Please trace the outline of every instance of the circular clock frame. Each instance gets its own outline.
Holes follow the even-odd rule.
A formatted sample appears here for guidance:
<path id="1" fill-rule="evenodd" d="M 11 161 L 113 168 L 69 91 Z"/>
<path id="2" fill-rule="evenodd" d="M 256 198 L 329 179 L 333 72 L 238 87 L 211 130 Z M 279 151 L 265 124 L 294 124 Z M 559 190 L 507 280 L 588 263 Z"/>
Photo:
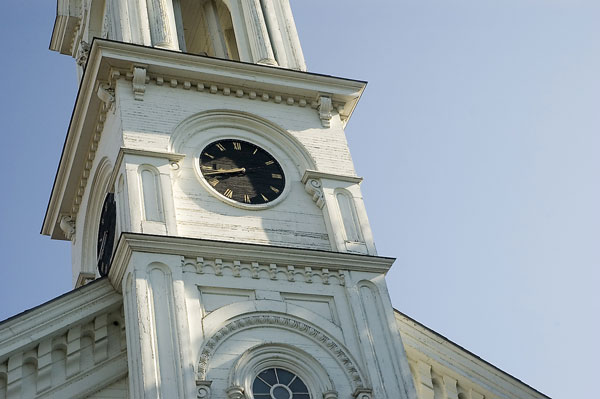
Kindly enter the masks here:
<path id="1" fill-rule="evenodd" d="M 200 180 L 210 193 L 225 203 L 240 208 L 254 210 L 259 210 L 273 207 L 284 199 L 287 195 L 289 186 L 286 171 L 284 166 L 273 153 L 269 146 L 249 140 L 244 137 L 216 137 L 204 143 L 194 160 L 195 168 Z"/>

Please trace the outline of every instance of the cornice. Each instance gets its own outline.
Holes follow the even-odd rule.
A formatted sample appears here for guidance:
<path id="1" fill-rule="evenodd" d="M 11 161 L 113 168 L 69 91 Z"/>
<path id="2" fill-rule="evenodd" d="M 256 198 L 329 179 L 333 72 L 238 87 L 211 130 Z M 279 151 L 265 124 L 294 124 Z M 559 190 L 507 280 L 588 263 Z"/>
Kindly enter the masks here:
<path id="1" fill-rule="evenodd" d="M 154 151 L 121 147 L 115 163 L 111 177 L 109 181 L 109 187 L 112 187 L 115 182 L 118 172 L 122 162 L 125 155 L 132 155 L 166 159 L 174 163 L 178 163 L 185 158 L 185 155 L 183 154 L 168 152 Z"/>
<path id="2" fill-rule="evenodd" d="M 79 27 L 80 23 L 81 9 L 80 2 L 76 2 L 72 0 L 57 0 L 57 9 L 53 31 L 49 48 L 62 54 L 72 55 L 72 45 L 74 40 L 75 34 Z"/>
<path id="3" fill-rule="evenodd" d="M 112 265 L 109 277 L 115 288 L 119 289 L 129 262 L 134 252 L 176 255 L 185 258 L 196 258 L 219 259 L 236 262 L 254 263 L 265 265 L 275 264 L 288 266 L 292 265 L 296 268 L 326 269 L 339 275 L 340 271 L 355 271 L 385 274 L 393 264 L 394 258 L 315 250 L 242 243 L 199 239 L 182 237 L 160 236 L 132 233 L 123 233 L 120 238 L 112 260 Z"/>
<path id="4" fill-rule="evenodd" d="M 107 279 L 101 279 L 67 293 L 46 303 L 0 322 L 0 358 L 4 358 L 17 350 L 30 343 L 35 342 L 57 331 L 66 329 L 86 318 L 91 318 L 111 308 L 120 306 L 122 302 L 122 296 L 116 292 Z"/>
<path id="5" fill-rule="evenodd" d="M 282 68 L 180 52 L 126 43 L 95 39 L 91 53 L 101 53 L 104 58 L 110 59 L 110 67 L 132 71 L 131 65 L 140 65 L 146 68 L 148 73 L 176 78 L 182 82 L 186 80 L 200 82 L 205 81 L 220 82 L 224 84 L 239 85 L 244 87 L 298 95 L 314 99 L 320 93 L 332 94 L 334 102 L 347 102 L 351 100 L 358 100 L 367 84 L 363 81 L 343 78 Z M 170 80 L 164 79 L 169 84 Z"/>
<path id="6" fill-rule="evenodd" d="M 99 96 L 95 94 L 97 87 L 98 72 L 102 59 L 96 56 L 88 61 L 79 89 L 69 125 L 51 194 L 42 227 L 41 233 L 56 239 L 66 239 L 59 226 L 61 216 L 69 215 L 74 221 L 79 206 L 77 202 L 84 190 L 100 136 L 103 129 L 103 124 L 112 103 L 103 102 Z"/>
<path id="7" fill-rule="evenodd" d="M 312 170 L 306 170 L 303 175 L 301 180 L 304 185 L 307 181 L 311 179 L 326 179 L 346 182 L 358 184 L 362 182 L 363 178 L 361 177 L 347 175 L 343 175 L 328 173 Z"/>
<path id="8" fill-rule="evenodd" d="M 120 72 L 120 76 L 131 80 L 135 98 L 143 101 L 146 85 L 151 84 L 241 98 L 275 103 L 290 106 L 310 107 L 317 110 L 324 126 L 328 128 L 332 110 L 337 110 L 343 123 L 347 123 L 366 86 L 367 82 L 258 64 L 237 61 L 125 43 L 94 39 L 95 47 L 109 60 L 111 70 Z"/>
<path id="9" fill-rule="evenodd" d="M 114 85 L 118 79 L 131 79 L 134 96 L 143 101 L 146 84 L 168 85 L 174 88 L 234 97 L 251 101 L 267 101 L 289 106 L 310 107 L 315 108 L 324 126 L 328 126 L 331 110 L 336 109 L 346 124 L 366 86 L 366 82 L 280 68 L 196 55 L 125 43 L 95 39 L 92 45 L 67 134 L 41 233 L 56 239 L 66 239 L 59 226 L 61 217 L 68 216 L 75 220 L 102 132 L 107 112 L 115 106 Z"/>

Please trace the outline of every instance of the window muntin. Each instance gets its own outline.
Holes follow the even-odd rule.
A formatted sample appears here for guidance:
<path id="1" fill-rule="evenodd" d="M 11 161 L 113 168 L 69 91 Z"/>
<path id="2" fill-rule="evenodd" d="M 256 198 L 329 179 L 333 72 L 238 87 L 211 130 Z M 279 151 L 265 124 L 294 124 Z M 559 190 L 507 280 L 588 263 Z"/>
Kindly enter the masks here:
<path id="1" fill-rule="evenodd" d="M 269 368 L 259 373 L 253 381 L 252 390 L 254 399 L 310 399 L 310 395 L 306 384 L 295 374 L 287 370 L 280 368 Z"/>

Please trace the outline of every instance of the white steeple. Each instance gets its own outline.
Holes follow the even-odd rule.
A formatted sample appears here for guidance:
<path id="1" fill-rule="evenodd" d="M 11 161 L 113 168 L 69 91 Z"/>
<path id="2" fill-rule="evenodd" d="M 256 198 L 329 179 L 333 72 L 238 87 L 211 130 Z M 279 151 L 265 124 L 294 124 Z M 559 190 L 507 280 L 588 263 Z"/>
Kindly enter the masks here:
<path id="1" fill-rule="evenodd" d="M 72 242 L 73 286 L 77 287 L 104 276 L 123 297 L 130 398 L 207 398 L 264 398 L 253 384 L 260 374 L 282 370 L 304 382 L 296 386 L 275 383 L 270 396 L 327 399 L 415 398 L 410 372 L 397 330 L 388 330 L 395 322 L 383 277 L 394 260 L 377 256 L 360 188 L 344 129 L 365 87 L 366 82 L 307 73 L 288 0 L 60 0 L 51 48 L 76 58 L 80 67 L 81 84 L 41 233 Z"/>

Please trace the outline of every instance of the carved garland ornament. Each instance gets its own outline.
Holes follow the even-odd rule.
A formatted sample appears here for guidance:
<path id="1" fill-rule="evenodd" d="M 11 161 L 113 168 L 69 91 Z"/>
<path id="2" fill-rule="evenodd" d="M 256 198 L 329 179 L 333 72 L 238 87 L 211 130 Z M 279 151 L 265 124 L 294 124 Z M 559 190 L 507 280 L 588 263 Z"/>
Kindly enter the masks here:
<path id="1" fill-rule="evenodd" d="M 209 363 L 217 348 L 224 339 L 235 332 L 243 330 L 247 328 L 259 326 L 272 326 L 281 327 L 293 330 L 317 341 L 322 345 L 342 364 L 352 381 L 353 389 L 358 390 L 365 389 L 364 383 L 356 365 L 353 362 L 350 356 L 343 347 L 331 338 L 325 333 L 314 327 L 308 324 L 283 315 L 263 314 L 254 314 L 231 321 L 219 330 L 207 341 L 202 350 L 198 364 L 198 369 L 197 380 L 206 380 Z"/>

